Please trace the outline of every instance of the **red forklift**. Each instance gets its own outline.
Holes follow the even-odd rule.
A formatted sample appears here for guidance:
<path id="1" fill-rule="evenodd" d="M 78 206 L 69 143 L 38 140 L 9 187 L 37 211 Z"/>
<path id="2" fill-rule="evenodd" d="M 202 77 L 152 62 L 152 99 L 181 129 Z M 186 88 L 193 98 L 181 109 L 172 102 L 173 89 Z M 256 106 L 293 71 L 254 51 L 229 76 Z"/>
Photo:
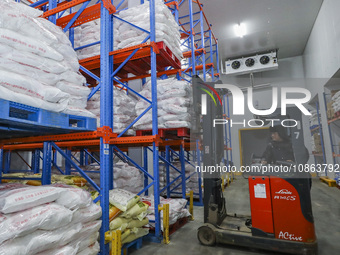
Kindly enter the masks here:
<path id="1" fill-rule="evenodd" d="M 255 173 L 248 174 L 243 176 L 248 180 L 249 188 L 251 215 L 228 214 L 226 202 L 222 191 L 220 173 L 208 173 L 203 173 L 204 183 L 204 225 L 198 229 L 197 237 L 201 244 L 211 246 L 217 243 L 272 251 L 291 254 L 316 255 L 318 246 L 315 233 L 310 194 L 311 182 L 309 173 L 273 173 L 269 174 Z M 196 114 L 193 123 L 192 134 L 201 135 L 203 150 L 203 166 L 212 166 L 219 165 L 223 157 L 224 150 L 222 125 L 212 126 L 213 119 L 223 119 L 222 106 L 217 107 L 214 101 L 208 97 L 207 104 L 207 114 L 203 116 Z M 203 90 L 199 88 L 207 86 L 214 87 L 214 83 L 206 83 L 197 77 L 193 81 L 194 109 L 200 110 L 200 94 Z M 292 141 L 294 153 L 297 149 L 296 157 L 296 163 L 307 162 L 306 154 L 300 152 L 306 149 L 303 144 Z M 276 162 L 276 164 L 290 166 L 293 162 Z M 228 93 L 220 90 L 219 94 Z"/>

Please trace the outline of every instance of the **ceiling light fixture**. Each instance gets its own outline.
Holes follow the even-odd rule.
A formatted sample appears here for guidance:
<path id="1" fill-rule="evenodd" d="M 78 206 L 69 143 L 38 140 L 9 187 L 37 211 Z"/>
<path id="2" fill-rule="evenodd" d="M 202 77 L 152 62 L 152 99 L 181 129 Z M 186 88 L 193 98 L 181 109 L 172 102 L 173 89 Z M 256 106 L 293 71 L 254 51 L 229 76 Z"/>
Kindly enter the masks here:
<path id="1" fill-rule="evenodd" d="M 241 38 L 246 34 L 246 27 L 244 23 L 239 23 L 241 24 L 236 24 L 234 27 L 234 31 L 236 35 L 237 36 Z"/>

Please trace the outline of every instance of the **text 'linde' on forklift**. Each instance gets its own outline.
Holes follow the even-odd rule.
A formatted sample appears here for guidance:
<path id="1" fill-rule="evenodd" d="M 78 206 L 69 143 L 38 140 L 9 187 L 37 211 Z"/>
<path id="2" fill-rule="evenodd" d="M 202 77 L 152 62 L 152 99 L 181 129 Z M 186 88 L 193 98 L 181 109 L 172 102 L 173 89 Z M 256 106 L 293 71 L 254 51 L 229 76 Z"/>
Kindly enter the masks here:
<path id="1" fill-rule="evenodd" d="M 204 172 L 204 225 L 199 228 L 197 235 L 201 244 L 211 246 L 217 243 L 295 254 L 312 255 L 317 254 L 317 242 L 314 227 L 314 221 L 312 211 L 310 191 L 311 185 L 309 173 L 288 173 L 252 174 L 244 177 L 248 179 L 250 199 L 251 216 L 247 216 L 227 213 L 227 205 L 222 191 L 220 173 L 212 173 Z M 206 114 L 200 116 L 201 110 L 201 95 L 206 93 L 207 87 L 214 88 L 215 83 L 204 82 L 198 77 L 193 77 L 193 104 L 196 112 L 191 132 L 202 136 L 203 160 L 203 167 L 220 165 L 224 153 L 223 132 L 222 124 L 213 126 L 213 119 L 223 119 L 222 106 L 217 104 L 210 97 L 206 97 Z M 296 152 L 295 163 L 306 163 L 308 159 L 299 156 L 299 147 L 292 141 L 293 152 Z M 217 93 L 223 95 L 229 92 L 216 89 Z M 276 162 L 282 165 L 293 164 L 290 162 Z"/>

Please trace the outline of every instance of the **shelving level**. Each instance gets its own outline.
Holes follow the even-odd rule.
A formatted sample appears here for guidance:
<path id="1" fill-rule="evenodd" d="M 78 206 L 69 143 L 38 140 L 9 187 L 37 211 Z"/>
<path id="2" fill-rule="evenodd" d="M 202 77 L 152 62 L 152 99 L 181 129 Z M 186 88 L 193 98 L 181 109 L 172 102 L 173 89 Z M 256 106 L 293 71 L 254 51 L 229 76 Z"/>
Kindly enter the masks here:
<path id="1" fill-rule="evenodd" d="M 71 167 L 80 173 L 100 194 L 96 202 L 100 200 L 103 212 L 100 236 L 101 244 L 101 254 L 108 254 L 108 246 L 105 242 L 105 234 L 109 229 L 109 203 L 108 198 L 109 190 L 113 188 L 112 154 L 123 154 L 130 162 L 134 161 L 125 153 L 129 147 L 143 147 L 145 151 L 151 149 L 153 157 L 152 166 L 148 166 L 145 152 L 143 166 L 133 163 L 146 176 L 144 189 L 139 192 L 139 194 L 147 193 L 152 187 L 155 197 L 155 231 L 151 239 L 160 242 L 162 237 L 159 211 L 158 210 L 160 190 L 159 185 L 159 156 L 160 148 L 168 146 L 174 146 L 167 136 L 160 137 L 166 131 L 158 129 L 157 110 L 157 77 L 164 78 L 175 75 L 179 79 L 189 77 L 198 71 L 206 77 L 210 74 L 213 79 L 218 79 L 218 45 L 209 24 L 201 34 L 201 45 L 196 45 L 193 41 L 198 40 L 193 28 L 198 24 L 194 20 L 193 5 L 199 8 L 200 22 L 208 24 L 199 1 L 164 1 L 177 20 L 178 16 L 178 9 L 182 10 L 188 6 L 190 29 L 182 28 L 190 40 L 188 47 L 188 53 L 184 52 L 184 57 L 189 58 L 190 67 L 182 69 L 179 58 L 163 42 L 156 42 L 155 23 L 155 0 L 149 1 L 150 31 L 146 31 L 145 38 L 140 44 L 122 49 L 113 50 L 113 21 L 120 18 L 115 14 L 127 7 L 127 1 L 115 1 L 116 6 L 112 5 L 110 1 L 106 0 L 99 1 L 93 5 L 89 6 L 89 1 L 83 0 L 62 1 L 52 0 L 38 0 L 30 6 L 44 10 L 43 16 L 63 28 L 65 32 L 69 32 L 72 43 L 74 38 L 73 29 L 83 24 L 100 18 L 100 40 L 87 46 L 100 45 L 100 54 L 80 61 L 82 73 L 87 76 L 88 81 L 93 87 L 90 97 L 100 90 L 100 105 L 101 109 L 100 126 L 96 131 L 74 135 L 60 135 L 52 134 L 48 136 L 30 137 L 23 139 L 12 139 L 2 140 L 2 148 L 1 152 L 7 155 L 5 159 L 9 158 L 7 152 L 12 151 L 33 151 L 32 168 L 34 172 L 39 171 L 39 158 L 43 158 L 43 184 L 50 183 L 51 166 L 56 163 L 53 157 L 55 150 L 65 159 L 65 173 L 69 175 Z M 128 81 L 135 79 L 142 79 L 150 76 L 151 82 L 152 100 L 147 100 L 151 105 L 139 116 L 120 134 L 113 133 L 113 84 L 118 85 L 130 93 L 141 95 L 128 86 Z M 79 166 L 87 162 L 82 156 L 79 163 L 72 155 L 71 151 L 80 151 L 81 155 L 88 155 L 93 151 L 99 151 L 100 157 L 100 187 L 93 182 Z M 124 136 L 125 131 L 135 124 L 147 111 L 152 111 L 152 128 L 151 133 L 137 136 Z M 180 173 L 182 180 L 182 196 L 185 197 L 185 170 L 182 166 Z M 185 154 L 184 149 L 189 148 L 184 145 L 179 153 L 182 163 Z M 200 160 L 200 152 L 196 151 L 196 158 Z M 210 56 L 206 57 L 208 47 Z M 211 44 L 204 44 L 207 40 Z M 131 23 L 120 20 L 130 25 Z M 132 77 L 127 73 L 133 73 Z"/>
<path id="2" fill-rule="evenodd" d="M 325 164 L 326 162 L 326 157 L 324 144 L 323 131 L 322 123 L 321 122 L 320 107 L 318 95 L 316 95 L 309 103 L 312 109 L 311 111 L 312 115 L 310 118 L 310 128 L 311 136 L 312 150 L 312 154 L 314 157 L 315 164 Z"/>
<path id="3" fill-rule="evenodd" d="M 203 5 L 198 1 L 189 1 L 185 0 L 179 2 L 179 23 L 182 28 L 181 33 L 182 42 L 181 46 L 183 51 L 184 60 L 182 62 L 182 77 L 190 81 L 193 75 L 199 75 L 203 81 L 215 81 L 219 80 L 219 64 L 218 41 L 212 30 L 211 25 L 208 21 L 203 9 Z M 187 6 L 183 3 L 188 3 L 188 6 Z"/>
<path id="4" fill-rule="evenodd" d="M 324 94 L 325 107 L 327 115 L 327 121 L 332 153 L 333 164 L 336 165 L 340 164 L 340 84 L 339 73 L 336 73 L 327 83 L 324 88 L 325 88 Z M 339 187 L 340 185 L 340 174 L 334 171 L 334 176 L 332 176 L 336 182 Z"/>

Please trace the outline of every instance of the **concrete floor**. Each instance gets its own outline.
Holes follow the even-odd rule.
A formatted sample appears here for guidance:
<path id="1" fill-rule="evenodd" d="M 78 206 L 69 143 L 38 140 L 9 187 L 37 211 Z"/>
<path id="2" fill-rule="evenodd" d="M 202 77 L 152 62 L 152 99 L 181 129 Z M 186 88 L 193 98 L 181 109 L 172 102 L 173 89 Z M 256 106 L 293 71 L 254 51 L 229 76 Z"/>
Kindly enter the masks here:
<path id="1" fill-rule="evenodd" d="M 203 223 L 203 207 L 194 207 L 194 214 L 195 220 L 187 224 L 170 236 L 170 244 L 143 243 L 143 247 L 139 250 L 129 252 L 129 254 L 138 255 L 187 255 L 208 254 L 221 255 L 225 254 L 234 255 L 248 255 L 273 254 L 273 252 L 269 252 L 258 250 L 253 250 L 246 248 L 240 248 L 233 246 L 219 245 L 212 247 L 201 246 L 197 238 L 197 230 Z M 336 188 L 331 188 L 317 180 L 313 180 L 312 191 L 312 202 L 315 225 L 319 248 L 319 255 L 327 255 L 340 254 L 340 190 Z M 245 214 L 250 215 L 249 197 L 247 181 L 240 177 L 225 190 L 225 195 L 227 202 L 228 213 L 236 212 L 240 214 Z"/>

